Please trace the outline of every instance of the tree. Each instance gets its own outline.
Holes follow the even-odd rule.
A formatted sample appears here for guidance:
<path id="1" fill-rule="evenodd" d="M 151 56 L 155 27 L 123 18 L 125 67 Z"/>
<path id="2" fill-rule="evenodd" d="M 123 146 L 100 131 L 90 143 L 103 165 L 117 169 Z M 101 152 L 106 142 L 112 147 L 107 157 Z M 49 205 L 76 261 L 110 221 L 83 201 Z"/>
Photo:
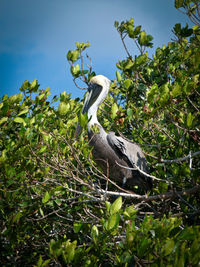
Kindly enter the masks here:
<path id="1" fill-rule="evenodd" d="M 9 97 L 5 94 L 0 103 L 0 191 L 1 263 L 5 266 L 31 266 L 74 266 L 78 265 L 89 266 L 132 266 L 160 266 L 164 265 L 179 266 L 198 266 L 200 259 L 199 253 L 200 245 L 199 217 L 200 213 L 199 205 L 200 149 L 199 109 L 200 97 L 199 89 L 200 51 L 199 6 L 198 1 L 176 0 L 175 6 L 188 14 L 195 24 L 192 28 L 178 24 L 173 28 L 174 40 L 161 48 L 157 48 L 155 54 L 151 58 L 147 52 L 153 45 L 153 37 L 145 32 L 141 26 L 134 26 L 134 19 L 114 23 L 127 53 L 127 58 L 117 63 L 116 78 L 111 87 L 110 94 L 98 113 L 102 124 L 106 130 L 112 129 L 139 144 L 145 152 L 154 182 L 154 188 L 150 195 L 141 195 L 137 187 L 133 188 L 134 194 L 127 193 L 102 173 L 93 161 L 88 143 L 86 130 L 79 140 L 74 138 L 75 129 L 78 121 L 86 129 L 87 118 L 81 114 L 82 103 L 63 92 L 60 97 L 54 96 L 49 103 L 50 88 L 40 89 L 37 79 L 31 82 L 25 81 L 20 89 L 21 93 Z M 85 52 L 90 43 L 76 43 L 76 49 L 68 52 L 67 58 L 71 66 L 71 72 L 77 87 L 80 79 L 87 84 L 94 74 L 90 60 Z M 131 39 L 139 50 L 139 55 L 133 55 L 126 44 L 127 37 Z M 107 187 L 101 186 L 102 179 L 107 182 Z M 58 109 L 52 104 L 59 100 Z"/>

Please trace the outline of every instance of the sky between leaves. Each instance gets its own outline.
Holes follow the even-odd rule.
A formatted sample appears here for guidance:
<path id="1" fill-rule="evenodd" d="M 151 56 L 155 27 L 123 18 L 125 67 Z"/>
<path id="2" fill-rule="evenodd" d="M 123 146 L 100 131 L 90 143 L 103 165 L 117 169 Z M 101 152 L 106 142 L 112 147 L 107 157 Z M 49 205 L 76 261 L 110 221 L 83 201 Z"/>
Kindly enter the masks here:
<path id="1" fill-rule="evenodd" d="M 18 93 L 23 81 L 37 79 L 43 88 L 51 87 L 52 96 L 59 95 L 64 89 L 67 93 L 71 93 L 72 97 L 82 97 L 84 92 L 76 88 L 73 82 L 66 56 L 68 50 L 75 49 L 75 42 L 90 42 L 91 46 L 87 52 L 92 57 L 93 63 L 93 69 L 96 73 L 105 75 L 111 79 L 115 78 L 116 67 L 115 65 L 118 60 L 126 57 L 120 38 L 114 26 L 114 20 L 120 21 L 129 19 L 133 17 L 135 21 L 135 25 L 142 25 L 142 29 L 154 37 L 154 48 L 150 52 L 154 54 L 155 48 L 160 47 L 168 42 L 173 36 L 171 30 L 176 23 L 182 23 L 183 27 L 189 21 L 188 18 L 179 12 L 174 7 L 174 0 L 103 0 L 99 1 L 93 0 L 41 0 L 0 0 L 0 98 L 5 94 L 11 95 Z M 128 47 L 133 54 L 138 52 L 133 44 L 129 42 Z"/>

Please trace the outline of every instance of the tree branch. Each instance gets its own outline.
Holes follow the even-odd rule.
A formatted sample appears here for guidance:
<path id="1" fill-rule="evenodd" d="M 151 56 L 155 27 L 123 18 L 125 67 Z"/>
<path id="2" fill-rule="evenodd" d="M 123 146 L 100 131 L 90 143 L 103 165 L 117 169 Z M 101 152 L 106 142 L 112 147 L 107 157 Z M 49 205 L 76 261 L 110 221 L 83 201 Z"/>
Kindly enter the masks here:
<path id="1" fill-rule="evenodd" d="M 167 160 L 161 159 L 160 162 L 163 163 L 171 163 L 184 161 L 188 159 L 190 159 L 197 156 L 198 155 L 200 155 L 200 151 L 196 151 L 198 152 L 190 153 L 186 156 L 181 158 L 180 158 L 172 160 Z"/>
<path id="2" fill-rule="evenodd" d="M 132 199 L 141 200 L 139 201 L 149 202 L 158 200 L 162 200 L 178 198 L 181 196 L 187 196 L 193 194 L 194 194 L 199 191 L 200 191 L 200 185 L 197 185 L 187 190 L 180 191 L 176 191 L 168 192 L 161 194 L 153 196 L 141 195 L 136 194 L 132 193 L 126 193 L 120 192 L 106 191 L 102 189 L 97 191 L 99 191 L 99 193 L 102 193 L 106 195 L 120 196 Z"/>

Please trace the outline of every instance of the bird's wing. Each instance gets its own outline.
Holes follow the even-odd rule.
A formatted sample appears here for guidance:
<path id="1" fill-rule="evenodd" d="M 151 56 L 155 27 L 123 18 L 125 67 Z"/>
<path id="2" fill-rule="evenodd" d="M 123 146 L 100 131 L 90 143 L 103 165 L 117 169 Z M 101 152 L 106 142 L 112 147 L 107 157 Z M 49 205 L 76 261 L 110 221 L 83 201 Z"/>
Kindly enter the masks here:
<path id="1" fill-rule="evenodd" d="M 109 134 L 108 132 L 107 139 L 109 144 L 113 150 L 117 153 L 119 157 L 126 157 L 129 162 L 132 165 L 133 169 L 135 165 L 145 172 L 147 171 L 147 166 L 145 157 L 140 147 L 139 146 L 128 141 L 121 137 L 116 136 L 114 133 L 115 132 L 110 132 Z"/>

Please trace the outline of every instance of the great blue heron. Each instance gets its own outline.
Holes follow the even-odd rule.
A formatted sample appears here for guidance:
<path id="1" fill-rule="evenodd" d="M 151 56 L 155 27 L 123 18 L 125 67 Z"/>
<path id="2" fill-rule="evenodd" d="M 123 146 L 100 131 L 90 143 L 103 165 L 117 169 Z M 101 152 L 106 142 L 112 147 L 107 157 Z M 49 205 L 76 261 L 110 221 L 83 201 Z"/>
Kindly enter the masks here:
<path id="1" fill-rule="evenodd" d="M 88 124 L 88 131 L 89 143 L 93 148 L 92 152 L 95 161 L 102 169 L 105 174 L 108 174 L 111 180 L 121 182 L 124 186 L 128 186 L 128 187 L 136 185 L 141 188 L 147 191 L 151 190 L 152 186 L 152 179 L 140 172 L 147 172 L 147 165 L 145 157 L 140 147 L 137 145 L 119 136 L 117 136 L 112 132 L 107 133 L 103 128 L 99 122 L 97 118 L 97 111 L 99 106 L 105 99 L 109 91 L 111 81 L 103 75 L 97 75 L 91 79 L 88 88 L 83 108 L 82 113 L 87 113 L 89 121 Z M 80 129 L 77 131 L 80 132 Z"/>

